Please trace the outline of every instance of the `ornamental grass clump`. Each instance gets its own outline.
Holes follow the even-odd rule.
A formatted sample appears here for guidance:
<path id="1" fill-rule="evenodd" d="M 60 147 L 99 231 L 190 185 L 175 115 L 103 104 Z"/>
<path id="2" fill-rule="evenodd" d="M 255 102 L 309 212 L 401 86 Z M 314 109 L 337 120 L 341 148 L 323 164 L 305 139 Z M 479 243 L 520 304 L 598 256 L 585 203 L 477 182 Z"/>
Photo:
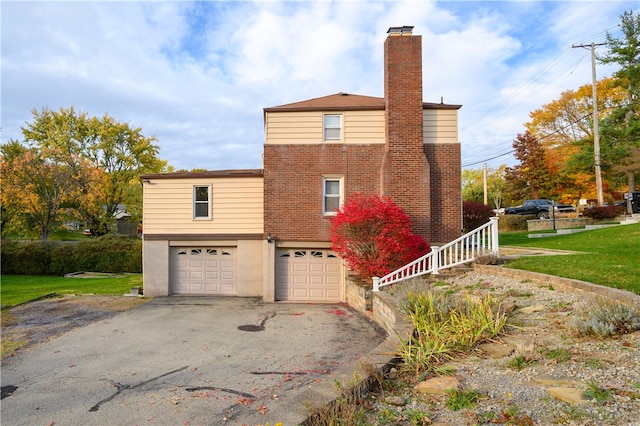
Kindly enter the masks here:
<path id="1" fill-rule="evenodd" d="M 630 333 L 640 330 L 640 306 L 636 305 L 631 306 L 611 299 L 597 298 L 585 309 L 585 313 L 580 317 L 575 319 L 574 326 L 578 333 L 582 335 L 608 337 Z"/>
<path id="2" fill-rule="evenodd" d="M 399 354 L 404 362 L 404 370 L 414 372 L 417 376 L 434 371 L 437 365 L 459 354 L 468 352 L 478 344 L 491 339 L 500 333 L 506 325 L 507 317 L 491 294 L 482 298 L 469 296 L 459 297 L 449 294 L 428 292 L 421 294 L 409 294 L 402 308 L 413 324 L 414 332 L 408 341 L 400 340 Z"/>

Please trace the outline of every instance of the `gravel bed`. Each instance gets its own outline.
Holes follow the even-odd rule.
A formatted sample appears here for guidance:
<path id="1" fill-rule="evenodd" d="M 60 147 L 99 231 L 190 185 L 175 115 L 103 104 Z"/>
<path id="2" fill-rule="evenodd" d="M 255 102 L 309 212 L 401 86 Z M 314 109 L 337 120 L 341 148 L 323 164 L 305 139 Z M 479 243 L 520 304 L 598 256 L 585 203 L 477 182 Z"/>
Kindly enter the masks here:
<path id="1" fill-rule="evenodd" d="M 462 276 L 448 279 L 442 289 L 481 295 L 490 293 L 503 302 L 503 306 L 511 306 L 510 323 L 514 325 L 499 340 L 503 342 L 517 342 L 512 353 L 500 358 L 492 358 L 479 349 L 450 363 L 463 390 L 475 390 L 482 395 L 474 408 L 454 411 L 446 407 L 446 396 L 419 394 L 412 389 L 416 382 L 392 371 L 392 377 L 384 390 L 370 396 L 368 400 L 367 422 L 371 424 L 421 424 L 444 425 L 500 424 L 543 425 L 563 424 L 580 425 L 640 425 L 640 332 L 610 338 L 582 337 L 576 333 L 575 322 L 593 308 L 594 299 L 587 295 L 557 291 L 550 286 L 542 286 L 526 281 L 469 272 Z M 577 390 L 579 396 L 586 390 L 600 389 L 611 399 L 601 402 L 584 397 L 584 401 L 573 403 L 565 402 L 550 395 L 550 387 L 566 387 Z M 526 356 L 529 362 L 520 370 L 508 365 L 517 356 Z M 552 384 L 540 382 L 544 379 L 552 380 Z"/>

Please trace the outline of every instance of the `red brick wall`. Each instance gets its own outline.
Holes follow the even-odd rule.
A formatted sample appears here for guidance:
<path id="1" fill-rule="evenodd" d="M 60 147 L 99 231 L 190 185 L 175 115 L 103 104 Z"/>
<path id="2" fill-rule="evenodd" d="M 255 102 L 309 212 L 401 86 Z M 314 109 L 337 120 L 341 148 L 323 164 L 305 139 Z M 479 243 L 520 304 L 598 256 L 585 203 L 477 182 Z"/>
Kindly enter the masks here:
<path id="1" fill-rule="evenodd" d="M 305 241 L 330 241 L 330 218 L 322 215 L 322 179 L 324 175 L 330 174 L 344 177 L 346 196 L 354 192 L 373 194 L 379 193 L 379 177 L 378 173 L 384 149 L 383 145 L 312 144 L 314 145 L 264 145 L 264 154 L 265 228 L 265 232 L 280 240 Z"/>
<path id="2" fill-rule="evenodd" d="M 462 225 L 461 160 L 460 144 L 425 144 L 425 151 L 426 156 L 431 166 L 431 182 L 433 189 L 431 193 L 431 225 L 432 233 L 429 242 L 444 243 L 450 242 L 461 235 Z"/>
<path id="3" fill-rule="evenodd" d="M 386 152 L 381 167 L 381 194 L 390 197 L 408 213 L 412 219 L 414 232 L 431 241 L 431 190 L 430 167 L 424 152 L 423 143 L 422 74 L 422 45 L 420 36 L 392 36 L 387 37 L 384 48 L 385 58 L 385 102 Z"/>

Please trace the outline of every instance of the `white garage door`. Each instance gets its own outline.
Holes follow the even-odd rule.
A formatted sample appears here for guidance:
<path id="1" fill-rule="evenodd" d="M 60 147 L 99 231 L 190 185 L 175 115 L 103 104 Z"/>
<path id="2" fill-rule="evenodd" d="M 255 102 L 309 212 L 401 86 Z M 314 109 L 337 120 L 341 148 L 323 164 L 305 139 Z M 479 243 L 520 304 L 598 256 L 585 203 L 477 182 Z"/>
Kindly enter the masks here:
<path id="1" fill-rule="evenodd" d="M 181 247 L 172 249 L 172 267 L 171 294 L 227 295 L 236 295 L 235 278 L 235 249 L 228 247 Z"/>
<path id="2" fill-rule="evenodd" d="M 275 299 L 281 301 L 305 301 L 338 302 L 342 301 L 341 262 L 337 254 L 329 250 L 313 249 L 279 249 L 276 255 L 276 280 Z"/>

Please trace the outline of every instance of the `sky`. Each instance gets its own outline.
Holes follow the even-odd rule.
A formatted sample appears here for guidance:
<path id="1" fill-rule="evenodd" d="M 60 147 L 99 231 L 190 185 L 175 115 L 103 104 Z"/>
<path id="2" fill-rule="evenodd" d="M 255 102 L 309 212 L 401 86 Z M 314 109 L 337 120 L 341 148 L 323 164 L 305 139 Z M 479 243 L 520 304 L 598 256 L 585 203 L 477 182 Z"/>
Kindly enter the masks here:
<path id="1" fill-rule="evenodd" d="M 459 137 L 462 148 L 462 163 L 465 168 L 495 167 L 517 163 L 511 153 L 513 140 L 524 131 L 529 113 L 558 98 L 562 92 L 592 83 L 591 50 L 572 46 L 604 42 L 607 32 L 620 37 L 620 16 L 624 11 L 640 9 L 640 1 L 318 1 L 108 1 L 1 1 L 1 141 L 24 140 L 20 129 L 33 119 L 32 110 L 70 108 L 96 116 L 107 114 L 157 139 L 161 157 L 177 170 L 205 169 L 212 170 L 261 168 L 264 137 L 263 108 L 314 98 L 341 92 L 383 97 L 383 44 L 390 26 L 414 25 L 413 34 L 423 36 L 423 101 L 462 104 L 459 114 Z M 616 71 L 615 66 L 596 64 L 598 80 Z M 595 50 L 598 54 L 606 52 L 606 45 Z"/>

